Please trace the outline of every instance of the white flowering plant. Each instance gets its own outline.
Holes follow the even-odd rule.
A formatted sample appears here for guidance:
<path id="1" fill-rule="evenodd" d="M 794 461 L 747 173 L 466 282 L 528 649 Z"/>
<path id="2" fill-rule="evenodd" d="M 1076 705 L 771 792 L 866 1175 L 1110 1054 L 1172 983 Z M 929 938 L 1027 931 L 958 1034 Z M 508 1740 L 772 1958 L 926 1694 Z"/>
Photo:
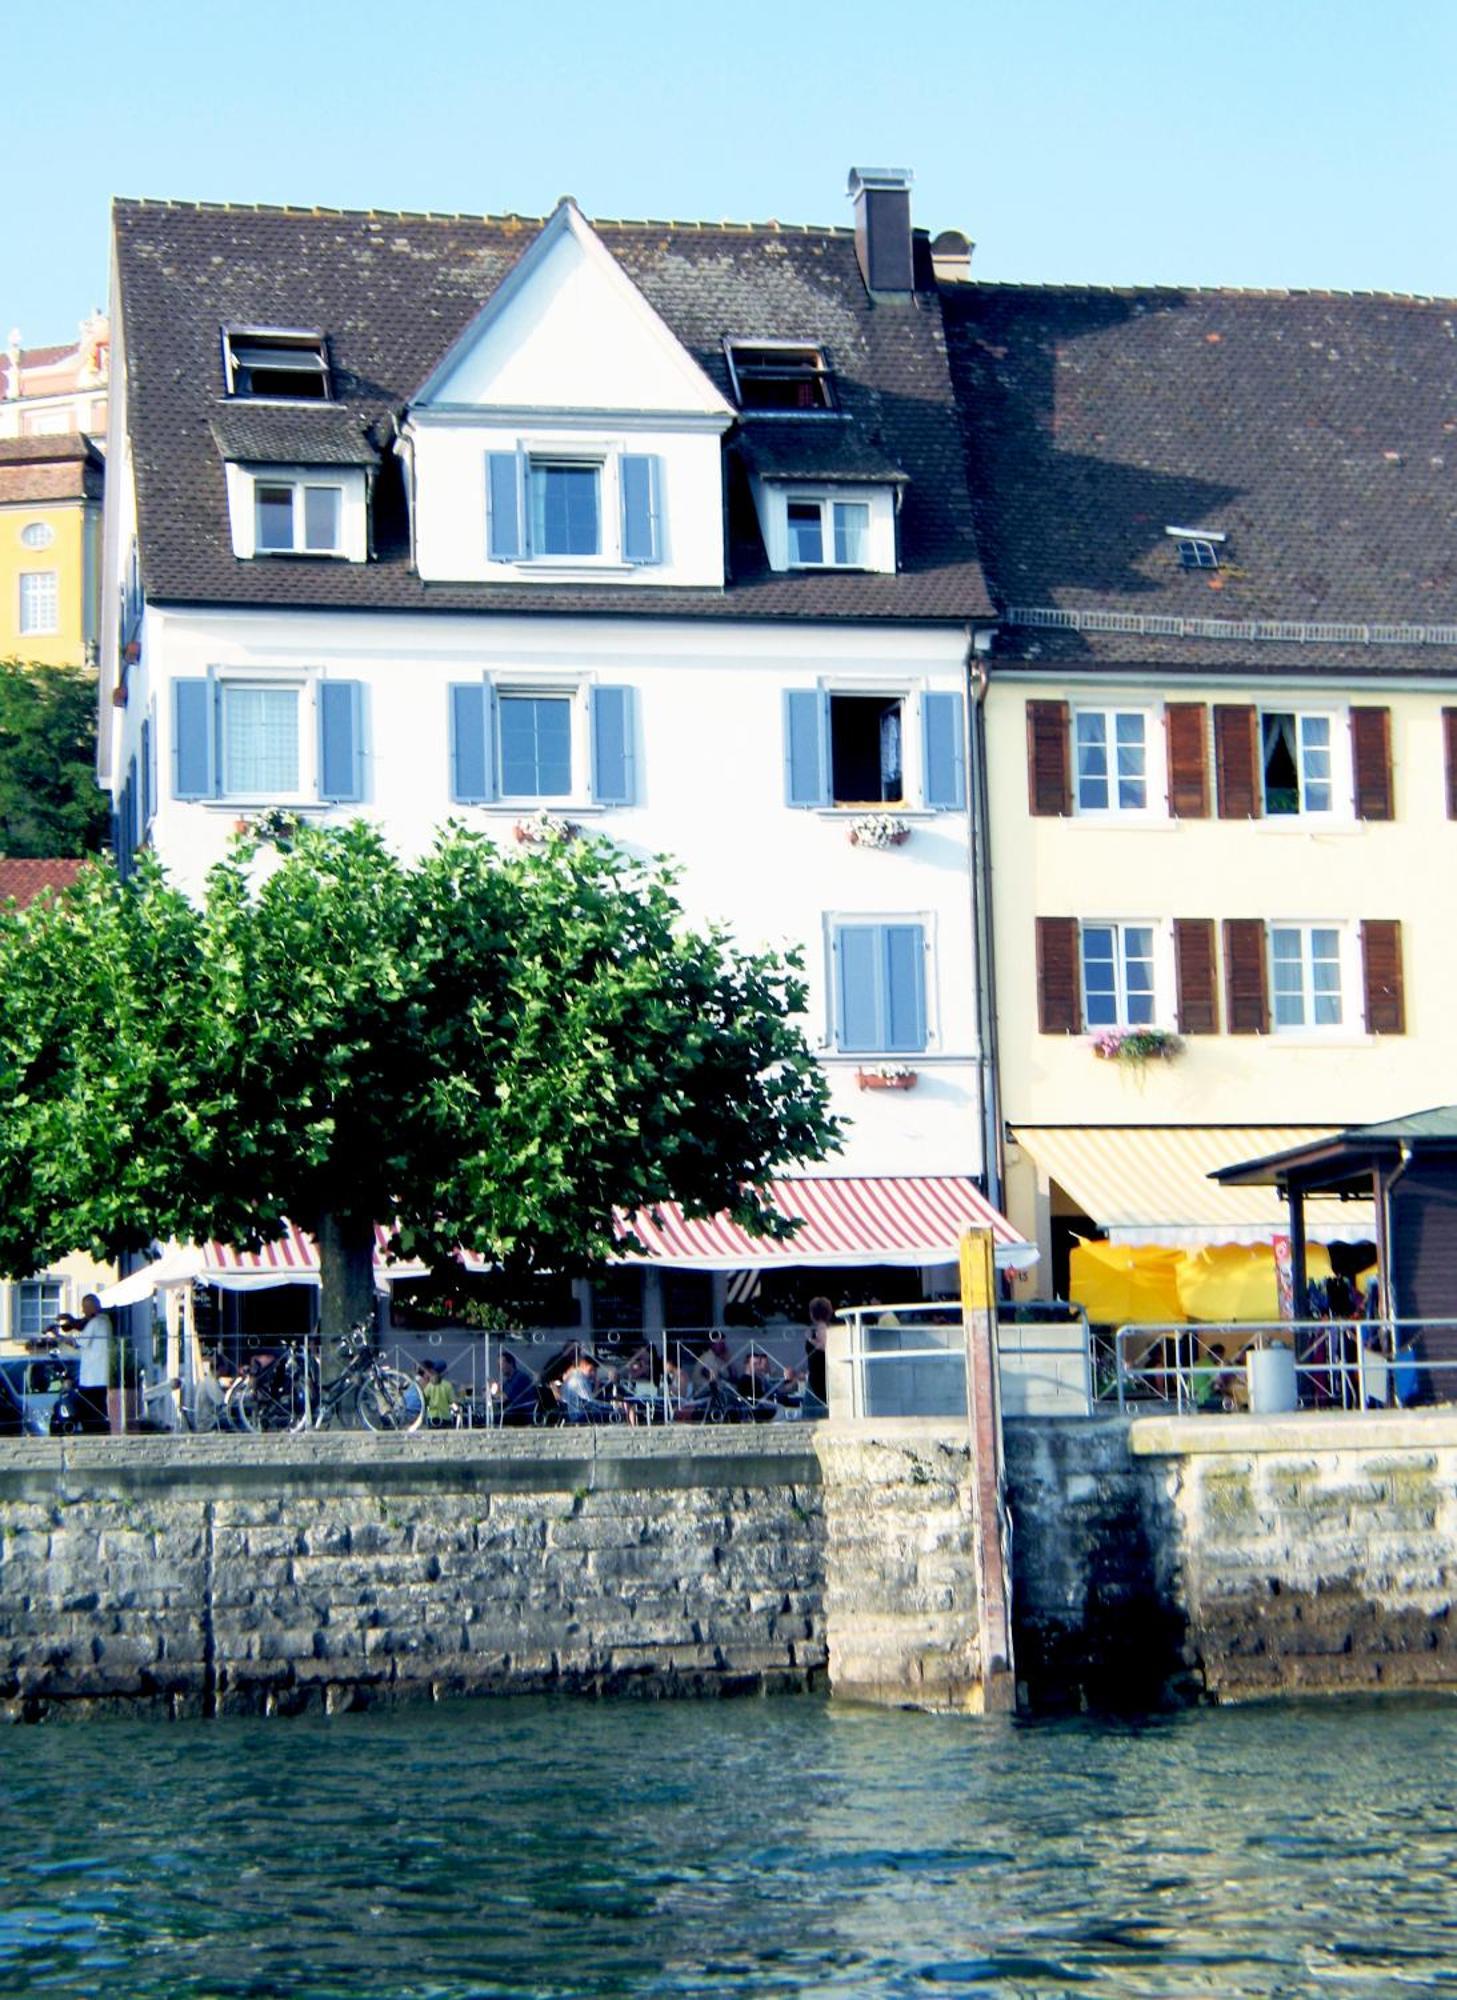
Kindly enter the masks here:
<path id="1" fill-rule="evenodd" d="M 903 844 L 909 837 L 912 829 L 905 819 L 882 813 L 870 813 L 858 817 L 852 822 L 849 833 L 850 844 L 868 848 L 883 849 Z"/>

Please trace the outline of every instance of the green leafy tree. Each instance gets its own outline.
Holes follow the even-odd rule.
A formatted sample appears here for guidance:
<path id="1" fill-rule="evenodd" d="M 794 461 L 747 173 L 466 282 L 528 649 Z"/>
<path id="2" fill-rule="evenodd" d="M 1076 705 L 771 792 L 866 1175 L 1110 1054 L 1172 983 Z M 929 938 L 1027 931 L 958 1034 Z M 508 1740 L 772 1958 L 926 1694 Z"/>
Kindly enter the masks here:
<path id="1" fill-rule="evenodd" d="M 107 801 L 95 782 L 97 676 L 89 669 L 39 665 L 10 659 L 0 661 L 0 854 L 16 858 L 72 857 L 99 852 L 106 842 L 109 820 Z"/>
<path id="2" fill-rule="evenodd" d="M 686 925 L 667 869 L 630 864 L 605 840 L 564 840 L 508 858 L 482 837 L 451 827 L 420 862 L 403 864 L 369 826 L 300 830 L 271 847 L 244 840 L 211 873 L 196 907 L 146 857 L 129 883 L 98 863 L 71 890 L 0 918 L 0 1269 L 27 1270 L 82 1244 L 109 1253 L 171 1235 L 258 1243 L 290 1217 L 320 1242 L 325 1331 L 341 1330 L 370 1309 L 374 1223 L 394 1222 L 402 1249 L 444 1266 L 457 1244 L 483 1253 L 508 1274 L 587 1270 L 618 1247 L 614 1215 L 671 1198 L 696 1215 L 726 1211 L 753 1230 L 782 1235 L 786 1226 L 753 1190 L 781 1167 L 818 1158 L 839 1141 L 822 1076 L 794 1020 L 806 998 L 795 960 L 736 950 L 721 931 Z"/>

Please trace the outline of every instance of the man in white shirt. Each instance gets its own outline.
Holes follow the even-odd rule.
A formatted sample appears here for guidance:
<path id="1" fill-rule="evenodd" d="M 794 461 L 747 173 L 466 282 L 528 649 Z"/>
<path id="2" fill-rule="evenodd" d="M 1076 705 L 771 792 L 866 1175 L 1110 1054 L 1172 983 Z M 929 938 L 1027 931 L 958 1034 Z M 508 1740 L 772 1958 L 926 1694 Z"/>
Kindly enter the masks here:
<path id="1" fill-rule="evenodd" d="M 82 1298 L 82 1319 L 67 1314 L 58 1322 L 68 1343 L 79 1352 L 78 1400 L 83 1429 L 107 1432 L 110 1428 L 108 1405 L 112 1356 L 113 1324 L 96 1294 L 90 1292 Z"/>

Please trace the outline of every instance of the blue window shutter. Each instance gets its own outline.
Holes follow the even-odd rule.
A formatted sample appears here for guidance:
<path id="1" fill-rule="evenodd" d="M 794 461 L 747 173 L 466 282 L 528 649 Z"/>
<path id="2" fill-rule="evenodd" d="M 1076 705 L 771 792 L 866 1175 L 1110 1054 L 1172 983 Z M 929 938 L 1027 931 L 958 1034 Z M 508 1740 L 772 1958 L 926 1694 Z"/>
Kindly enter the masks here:
<path id="1" fill-rule="evenodd" d="M 837 1020 L 836 1047 L 848 1051 L 874 1051 L 883 1047 L 881 928 L 874 925 L 841 926 L 836 935 L 837 975 Z"/>
<path id="2" fill-rule="evenodd" d="M 828 803 L 828 784 L 827 703 L 820 690 L 790 690 L 785 693 L 786 802 L 793 807 L 816 807 Z"/>
<path id="3" fill-rule="evenodd" d="M 363 688 L 360 682 L 326 680 L 318 685 L 319 761 L 319 795 L 322 800 L 341 803 L 357 802 L 363 798 Z"/>
<path id="4" fill-rule="evenodd" d="M 659 458 L 649 455 L 624 455 L 620 461 L 622 512 L 622 544 L 624 561 L 633 564 L 655 564 L 661 561 L 661 476 Z"/>
<path id="5" fill-rule="evenodd" d="M 519 455 L 514 452 L 492 452 L 487 455 L 488 483 L 488 554 L 491 560 L 520 560 L 524 552 L 521 521 L 521 488 Z"/>
<path id="6" fill-rule="evenodd" d="M 884 1007 L 884 1047 L 888 1052 L 901 1053 L 923 1050 L 926 1046 L 924 932 L 921 925 L 888 925 L 883 927 Z"/>
<path id="7" fill-rule="evenodd" d="M 149 714 L 141 724 L 139 773 L 141 801 L 140 824 L 143 830 L 151 824 L 154 803 L 152 787 L 152 751 L 151 742 L 152 726 Z"/>
<path id="8" fill-rule="evenodd" d="M 146 786 L 148 803 L 147 824 L 150 824 L 156 813 L 160 800 L 157 734 L 156 705 L 154 700 L 149 706 L 145 740 L 146 770 Z"/>
<path id="9" fill-rule="evenodd" d="M 213 797 L 216 791 L 214 745 L 214 686 L 206 677 L 179 679 L 174 682 L 174 795 L 180 799 L 199 799 Z"/>
<path id="10" fill-rule="evenodd" d="M 451 754 L 451 798 L 458 803 L 477 804 L 490 802 L 494 795 L 494 751 L 492 739 L 493 690 L 483 681 L 452 685 L 449 689 Z"/>
<path id="11" fill-rule="evenodd" d="M 635 690 L 628 686 L 597 686 L 591 689 L 591 715 L 593 758 L 593 796 L 597 803 L 611 805 L 631 805 L 636 803 L 635 765 Z"/>
<path id="12" fill-rule="evenodd" d="M 927 807 L 941 809 L 964 809 L 966 801 L 964 738 L 964 697 L 960 692 L 928 693 L 922 697 L 922 732 L 924 759 L 924 802 Z"/>

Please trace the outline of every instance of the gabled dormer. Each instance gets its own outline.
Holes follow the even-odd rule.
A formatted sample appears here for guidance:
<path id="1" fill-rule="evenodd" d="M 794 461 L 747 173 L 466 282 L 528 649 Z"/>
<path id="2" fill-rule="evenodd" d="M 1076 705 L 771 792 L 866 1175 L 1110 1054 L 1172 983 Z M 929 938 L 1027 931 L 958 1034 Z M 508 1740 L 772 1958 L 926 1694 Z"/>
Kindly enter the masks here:
<path id="1" fill-rule="evenodd" d="M 836 570 L 894 573 L 898 567 L 898 514 L 907 475 L 881 446 L 863 439 L 853 427 L 841 423 L 821 428 L 760 419 L 746 422 L 740 445 L 771 571 Z"/>
<path id="2" fill-rule="evenodd" d="M 403 433 L 413 504 L 415 562 L 424 580 L 722 587 L 724 579 L 721 437 L 734 418 L 731 406 L 634 285 L 571 201 L 566 200 L 412 399 Z"/>
<path id="3" fill-rule="evenodd" d="M 244 561 L 267 559 L 366 562 L 369 555 L 369 504 L 380 455 L 354 414 L 336 405 L 304 402 L 299 409 L 242 404 L 223 408 L 211 421 L 211 430 L 224 465 L 233 553 Z"/>

